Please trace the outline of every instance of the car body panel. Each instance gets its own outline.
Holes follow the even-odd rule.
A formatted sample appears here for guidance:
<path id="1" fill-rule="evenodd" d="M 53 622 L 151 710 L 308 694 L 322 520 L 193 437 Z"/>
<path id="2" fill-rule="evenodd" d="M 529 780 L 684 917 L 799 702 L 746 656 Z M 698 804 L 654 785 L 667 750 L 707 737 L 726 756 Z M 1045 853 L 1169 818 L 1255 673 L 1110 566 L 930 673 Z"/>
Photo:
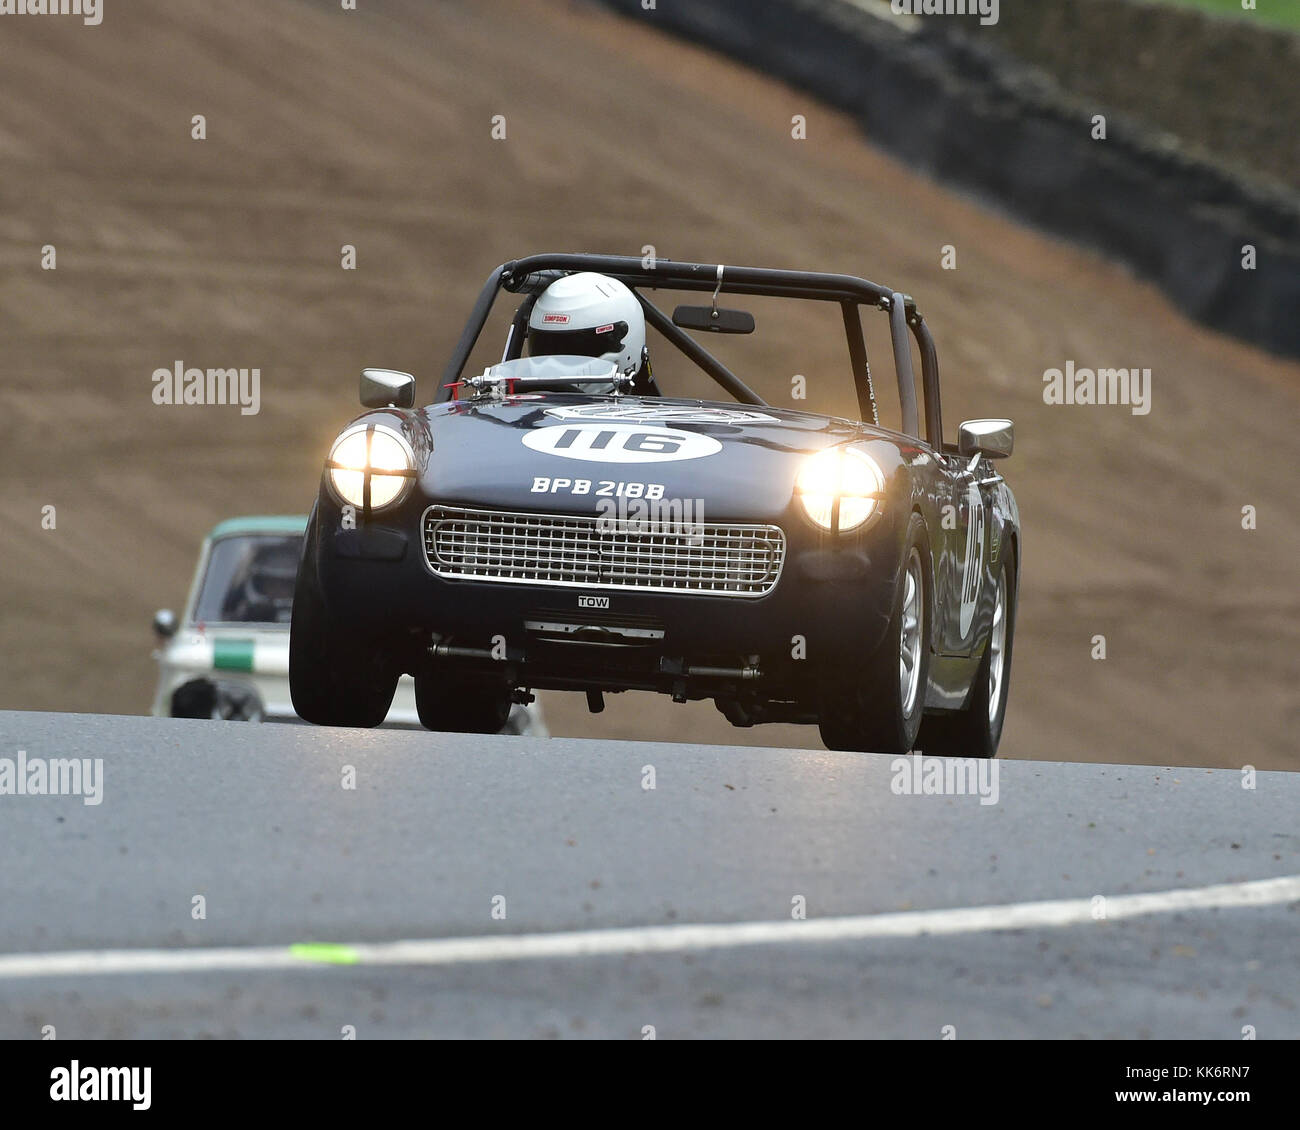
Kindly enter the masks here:
<path id="1" fill-rule="evenodd" d="M 364 413 L 353 420 L 399 430 L 416 453 L 417 485 L 404 501 L 348 528 L 343 506 L 323 479 L 316 559 L 321 587 L 334 614 L 378 635 L 420 630 L 480 646 L 495 636 L 522 641 L 529 618 L 538 608 L 576 607 L 574 592 L 608 593 L 612 612 L 661 620 L 670 627 L 666 644 L 677 654 L 716 658 L 722 638 L 729 656 L 761 654 L 765 670 L 798 682 L 792 647 L 836 665 L 855 662 L 877 645 L 892 608 L 907 515 L 920 512 L 936 548 L 934 567 L 944 617 L 932 619 L 932 651 L 956 661 L 933 669 L 927 704 L 953 710 L 963 703 L 991 622 L 989 540 L 995 525 L 987 512 L 997 509 L 997 530 L 1016 520 L 988 486 L 965 494 L 964 459 L 936 453 L 923 441 L 873 426 L 801 412 L 692 400 L 548 393 L 512 396 L 486 403 L 448 403 L 417 410 L 385 409 Z M 597 484 L 633 482 L 660 484 L 666 498 L 695 500 L 705 520 L 779 525 L 787 537 L 786 563 L 775 592 L 756 598 L 655 592 L 590 584 L 556 586 L 445 579 L 433 573 L 423 550 L 420 521 L 431 504 L 544 514 L 598 515 Z M 808 455 L 847 442 L 871 455 L 885 473 L 887 506 L 859 532 L 833 536 L 810 523 L 794 495 L 795 478 Z M 527 446 L 523 439 L 541 429 L 621 423 L 641 412 L 651 428 L 714 438 L 718 450 L 686 461 L 614 463 L 562 457 Z M 589 482 L 585 493 L 535 489 L 539 479 Z M 967 544 L 974 498 L 985 515 L 978 543 Z M 981 581 L 970 583 L 964 625 L 959 590 L 973 568 Z M 706 413 L 744 413 L 747 418 L 689 419 L 691 408 Z M 944 531 L 947 505 L 959 516 L 951 532 Z"/>

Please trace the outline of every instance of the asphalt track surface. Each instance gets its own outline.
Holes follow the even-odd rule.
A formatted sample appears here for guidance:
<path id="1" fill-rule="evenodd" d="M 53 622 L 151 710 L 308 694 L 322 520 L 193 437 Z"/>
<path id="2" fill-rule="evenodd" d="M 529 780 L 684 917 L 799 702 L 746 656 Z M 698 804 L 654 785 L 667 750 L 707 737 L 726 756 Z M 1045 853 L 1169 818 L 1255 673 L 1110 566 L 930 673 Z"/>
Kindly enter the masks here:
<path id="1" fill-rule="evenodd" d="M 1000 761 L 996 804 L 971 796 L 896 795 L 890 758 L 800 750 L 345 730 L 103 716 L 0 712 L 0 757 L 103 758 L 103 803 L 89 807 L 78 797 L 0 796 L 0 1037 L 38 1038 L 47 1024 L 61 1037 L 338 1037 L 351 1025 L 359 1038 L 445 1036 L 644 1038 L 649 1025 L 657 1037 L 908 1037 L 1063 1037 L 1239 1039 L 1248 1025 L 1263 1039 L 1300 1036 L 1299 777 L 1261 772 L 1248 790 L 1239 771 Z M 1107 898 L 1104 921 L 1090 914 L 1096 895 Z M 206 899 L 206 918 L 192 917 L 194 895 Z M 805 900 L 807 920 L 792 919 L 794 899 Z M 355 789 L 342 788 L 346 765 L 355 768 Z M 347 948 L 294 950 L 307 942 Z"/>

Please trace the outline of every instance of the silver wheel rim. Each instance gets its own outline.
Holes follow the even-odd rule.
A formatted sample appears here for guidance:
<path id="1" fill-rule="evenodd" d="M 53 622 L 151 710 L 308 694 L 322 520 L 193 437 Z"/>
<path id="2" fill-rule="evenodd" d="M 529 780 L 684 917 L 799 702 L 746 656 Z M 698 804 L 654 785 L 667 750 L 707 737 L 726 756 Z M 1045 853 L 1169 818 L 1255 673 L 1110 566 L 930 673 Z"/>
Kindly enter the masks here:
<path id="1" fill-rule="evenodd" d="M 919 691 L 922 650 L 923 589 L 920 554 L 914 546 L 909 555 L 904 581 L 899 654 L 900 697 L 905 717 L 910 717 L 914 709 Z"/>
<path id="2" fill-rule="evenodd" d="M 997 590 L 992 627 L 988 646 L 990 658 L 989 667 L 989 695 L 988 710 L 990 725 L 995 724 L 998 715 L 1003 684 L 1005 657 L 1006 620 L 1003 584 L 999 583 Z"/>

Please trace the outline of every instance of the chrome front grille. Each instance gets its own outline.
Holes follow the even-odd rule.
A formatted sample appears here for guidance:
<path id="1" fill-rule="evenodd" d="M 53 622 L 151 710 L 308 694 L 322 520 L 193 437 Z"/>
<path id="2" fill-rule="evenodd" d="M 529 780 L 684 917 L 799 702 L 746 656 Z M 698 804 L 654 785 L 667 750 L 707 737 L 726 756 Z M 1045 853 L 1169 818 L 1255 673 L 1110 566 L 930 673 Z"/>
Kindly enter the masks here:
<path id="1" fill-rule="evenodd" d="M 423 514 L 425 556 L 433 573 L 446 578 L 602 589 L 630 589 L 753 598 L 769 594 L 779 579 L 786 552 L 785 534 L 778 526 L 702 523 L 695 527 L 667 529 L 645 522 L 639 528 L 592 516 L 557 515 L 433 506 Z"/>

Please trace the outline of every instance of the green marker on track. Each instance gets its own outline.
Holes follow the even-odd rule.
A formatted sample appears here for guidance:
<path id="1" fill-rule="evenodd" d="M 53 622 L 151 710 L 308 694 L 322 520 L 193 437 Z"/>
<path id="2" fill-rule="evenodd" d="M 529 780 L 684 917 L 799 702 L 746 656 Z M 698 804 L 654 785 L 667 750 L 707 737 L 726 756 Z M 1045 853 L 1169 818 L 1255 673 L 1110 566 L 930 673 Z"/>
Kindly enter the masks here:
<path id="1" fill-rule="evenodd" d="M 356 950 L 344 945 L 325 943 L 296 943 L 289 947 L 292 956 L 311 962 L 331 964 L 356 964 L 359 960 Z"/>

